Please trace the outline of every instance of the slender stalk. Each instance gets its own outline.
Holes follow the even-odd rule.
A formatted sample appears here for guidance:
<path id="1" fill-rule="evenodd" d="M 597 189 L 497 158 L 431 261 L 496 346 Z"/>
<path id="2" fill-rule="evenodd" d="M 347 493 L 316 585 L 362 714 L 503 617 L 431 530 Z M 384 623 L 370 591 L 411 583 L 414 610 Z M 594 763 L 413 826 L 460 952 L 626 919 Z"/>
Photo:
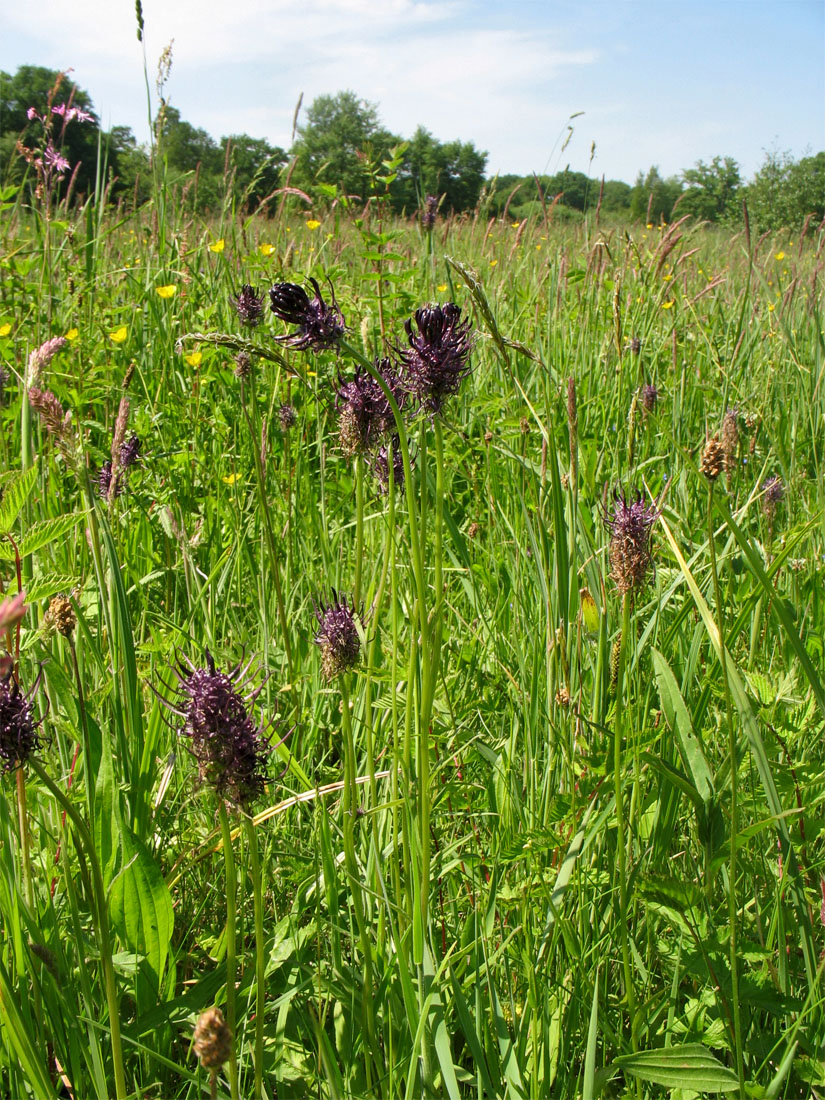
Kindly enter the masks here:
<path id="1" fill-rule="evenodd" d="M 729 921 L 730 929 L 729 956 L 731 975 L 731 989 L 736 1067 L 740 1097 L 745 1097 L 745 1088 L 737 947 L 737 926 L 738 910 L 736 898 L 736 844 L 738 833 L 738 771 L 737 748 L 727 667 L 727 658 L 724 627 L 724 612 L 719 581 L 715 544 L 713 516 L 713 481 L 708 482 L 708 534 L 720 651 L 720 657 L 725 695 L 731 787 L 731 821 L 728 884 Z"/>
<path id="2" fill-rule="evenodd" d="M 24 896 L 33 918 L 35 917 L 33 905 L 33 885 L 31 863 L 25 773 L 23 766 L 18 766 L 16 770 L 16 778 L 18 814 L 21 847 L 23 878 Z"/>
<path id="3" fill-rule="evenodd" d="M 630 629 L 632 593 L 627 591 L 623 594 L 622 615 L 622 625 L 616 687 L 616 698 L 614 718 L 614 788 L 616 811 L 618 871 L 620 900 L 619 915 L 625 994 L 631 1028 L 631 1040 L 634 1051 L 638 1049 L 635 997 L 631 966 L 628 925 L 628 901 L 625 830 L 622 783 L 622 752 L 624 713 L 624 677 L 628 637 Z"/>
<path id="4" fill-rule="evenodd" d="M 241 406 L 249 432 L 253 454 L 257 488 L 264 528 L 265 539 L 269 555 L 272 579 L 275 590 L 279 621 L 293 697 L 293 701 L 297 704 L 293 657 L 280 576 L 281 566 L 275 542 L 268 498 L 266 492 L 265 475 L 260 450 L 260 439 L 256 432 L 256 425 L 250 417 L 245 398 L 244 383 L 241 379 Z"/>
<path id="5" fill-rule="evenodd" d="M 262 879 L 257 837 L 257 833 L 253 822 L 249 817 L 245 817 L 244 822 L 248 843 L 253 892 L 255 939 L 256 989 L 255 1012 L 255 1039 L 254 1066 L 255 1078 L 253 1095 L 256 1100 L 261 1100 L 263 1093 L 263 1052 L 265 997 L 265 969 Z"/>
<path id="6" fill-rule="evenodd" d="M 360 455 L 356 455 L 355 460 L 356 492 L 356 536 L 355 569 L 353 599 L 356 607 L 360 609 L 361 603 L 362 569 L 364 552 L 364 458 Z"/>
<path id="7" fill-rule="evenodd" d="M 92 913 L 96 926 L 99 940 L 101 965 L 103 970 L 109 1018 L 115 1078 L 115 1094 L 118 1100 L 124 1100 L 127 1095 L 124 1070 L 120 1026 L 119 1002 L 112 958 L 112 945 L 108 921 L 107 900 L 100 865 L 92 838 L 84 822 L 71 802 L 36 759 L 31 759 L 29 765 L 52 795 L 60 804 L 66 814 L 71 820 L 80 841 L 85 850 L 92 870 L 93 886 L 93 906 Z"/>
<path id="8" fill-rule="evenodd" d="M 219 817 L 224 858 L 227 914 L 226 929 L 226 1019 L 229 1030 L 233 1038 L 229 1062 L 230 1091 L 232 1100 L 240 1100 L 238 1081 L 236 1011 L 236 871 L 230 827 L 225 802 L 219 799 Z"/>

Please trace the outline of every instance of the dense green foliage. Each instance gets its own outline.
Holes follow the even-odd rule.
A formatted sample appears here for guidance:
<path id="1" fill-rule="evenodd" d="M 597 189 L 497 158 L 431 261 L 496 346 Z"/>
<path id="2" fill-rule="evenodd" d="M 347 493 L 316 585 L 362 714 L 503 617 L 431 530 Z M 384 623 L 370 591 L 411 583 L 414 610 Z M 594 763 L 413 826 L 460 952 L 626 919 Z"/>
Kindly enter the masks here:
<path id="1" fill-rule="evenodd" d="M 766 237 L 679 222 L 621 232 L 537 211 L 522 220 L 440 216 L 432 232 L 390 216 L 387 199 L 348 214 L 340 202 L 310 218 L 293 195 L 268 218 L 236 217 L 231 193 L 217 201 L 220 218 L 197 224 L 168 159 L 142 208 L 29 200 L 26 188 L 6 188 L 0 242 L 0 362 L 4 368 L 0 574 L 6 594 L 26 589 L 29 612 L 3 635 L 43 743 L 19 769 L 21 696 L 0 680 L 0 829 L 0 1094 L 17 1097 L 206 1096 L 245 1096 L 654 1097 L 747 1089 L 749 1097 L 800 1098 L 825 1085 L 822 892 L 825 869 L 825 597 L 825 344 L 820 324 L 822 230 Z M 379 493 L 366 455 L 352 459 L 336 393 L 357 363 L 408 345 L 403 325 L 421 304 L 454 299 L 475 329 L 471 374 L 438 416 L 402 415 L 413 470 L 400 492 Z M 255 817 L 232 811 L 197 776 L 190 733 L 209 722 L 169 711 L 187 703 L 176 675 L 209 667 L 208 649 L 220 671 L 254 661 L 245 707 L 279 746 Z M 232 301 L 241 288 L 314 279 L 346 318 L 348 346 L 315 355 L 277 342 L 290 329 L 268 313 L 258 328 L 243 327 Z M 647 581 L 623 601 L 615 583 L 631 552 L 604 528 L 618 488 L 657 504 Z M 327 680 L 315 610 L 335 589 L 364 609 L 359 666 Z M 212 1076 L 190 1050 L 197 1016 L 216 1002 L 234 1023 L 236 1060 Z M 724 468 L 712 486 L 699 468 L 711 434 L 723 440 Z M 132 430 L 141 438 L 140 461 L 108 476 Z M 67 337 L 48 363 L 31 356 L 47 339 Z M 182 144 L 209 149 L 196 130 Z"/>

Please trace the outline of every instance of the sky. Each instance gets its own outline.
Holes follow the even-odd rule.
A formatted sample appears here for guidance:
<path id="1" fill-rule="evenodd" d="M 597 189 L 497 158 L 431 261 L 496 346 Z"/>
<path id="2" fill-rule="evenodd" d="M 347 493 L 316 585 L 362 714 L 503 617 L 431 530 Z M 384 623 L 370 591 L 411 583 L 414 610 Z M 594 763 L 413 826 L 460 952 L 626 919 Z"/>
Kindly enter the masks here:
<path id="1" fill-rule="evenodd" d="M 799 156 L 825 148 L 825 0 L 430 0 L 143 0 L 144 44 L 138 43 L 133 0 L 37 0 L 36 9 L 10 1 L 4 5 L 0 68 L 12 74 L 21 63 L 73 70 L 72 78 L 90 93 L 103 126 L 129 125 L 141 141 L 149 136 L 143 47 L 153 100 L 158 58 L 173 40 L 167 98 L 186 120 L 217 137 L 242 131 L 288 149 L 296 104 L 302 93 L 304 109 L 318 96 L 348 89 L 377 106 L 383 126 L 408 138 L 420 123 L 442 142 L 459 138 L 488 153 L 488 173 L 554 172 L 566 168 L 630 182 L 654 164 L 664 176 L 674 174 L 717 155 L 735 157 L 745 179 L 758 169 L 768 150 Z"/>

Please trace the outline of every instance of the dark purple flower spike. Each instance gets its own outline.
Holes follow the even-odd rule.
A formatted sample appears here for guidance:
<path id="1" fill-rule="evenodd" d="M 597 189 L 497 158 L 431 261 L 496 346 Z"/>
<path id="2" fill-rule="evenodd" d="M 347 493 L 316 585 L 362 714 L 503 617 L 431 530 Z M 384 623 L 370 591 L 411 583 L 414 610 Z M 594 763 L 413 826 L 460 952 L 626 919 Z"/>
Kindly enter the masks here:
<path id="1" fill-rule="evenodd" d="M 280 342 L 297 350 L 311 350 L 318 352 L 335 347 L 340 342 L 345 330 L 344 319 L 332 293 L 331 305 L 326 304 L 316 279 L 310 278 L 315 294 L 311 300 L 302 287 L 291 283 L 275 284 L 269 291 L 271 311 L 286 323 L 298 326 L 298 332 L 275 338 Z"/>
<path id="2" fill-rule="evenodd" d="M 645 584 L 648 571 L 651 564 L 650 537 L 651 528 L 660 513 L 656 505 L 647 505 L 642 498 L 641 493 L 637 491 L 635 499 L 628 500 L 623 491 L 615 491 L 613 509 L 605 518 L 605 524 L 610 534 L 609 557 L 612 577 L 620 593 L 641 591 Z"/>
<path id="3" fill-rule="evenodd" d="M 358 664 L 360 658 L 361 640 L 357 623 L 361 618 L 352 602 L 348 602 L 347 597 L 331 589 L 329 604 L 322 599 L 315 605 L 315 614 L 319 624 L 314 640 L 321 650 L 321 665 L 323 674 L 326 680 L 330 680 Z"/>
<path id="4" fill-rule="evenodd" d="M 435 305 L 423 307 L 416 311 L 413 319 L 404 323 L 410 348 L 398 349 L 402 367 L 401 376 L 405 388 L 419 406 L 432 416 L 440 412 L 446 400 L 458 391 L 462 380 L 470 371 L 469 358 L 473 342 L 469 321 L 461 319 L 461 309 L 452 302 L 443 306 Z"/>

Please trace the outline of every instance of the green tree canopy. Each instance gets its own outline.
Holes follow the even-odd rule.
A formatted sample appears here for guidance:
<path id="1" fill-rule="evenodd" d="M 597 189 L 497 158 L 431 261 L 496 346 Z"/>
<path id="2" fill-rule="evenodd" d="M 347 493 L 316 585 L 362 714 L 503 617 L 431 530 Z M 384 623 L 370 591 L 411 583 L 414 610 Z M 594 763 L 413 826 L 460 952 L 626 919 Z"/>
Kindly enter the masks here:
<path id="1" fill-rule="evenodd" d="M 637 220 L 648 217 L 654 222 L 662 220 L 669 221 L 675 204 L 682 192 L 682 184 L 677 177 L 662 178 L 657 166 L 652 166 L 644 176 L 640 171 L 630 195 L 630 211 L 632 219 Z"/>
<path id="2" fill-rule="evenodd" d="M 809 214 L 820 220 L 825 216 L 825 151 L 795 161 L 790 153 L 766 152 L 765 160 L 746 190 L 749 214 L 756 227 L 762 230 L 783 227 L 798 228 Z"/>
<path id="3" fill-rule="evenodd" d="M 709 165 L 699 160 L 694 167 L 683 172 L 682 178 L 687 187 L 680 201 L 680 213 L 689 213 L 699 219 L 717 222 L 725 221 L 738 216 L 741 199 L 741 178 L 738 164 L 733 158 L 715 156 Z"/>
<path id="4" fill-rule="evenodd" d="M 397 211 L 405 208 L 408 212 L 417 208 L 428 194 L 443 196 L 442 210 L 457 212 L 474 208 L 484 185 L 487 154 L 477 150 L 472 143 L 457 140 L 441 144 L 424 126 L 419 126 L 409 143 L 393 191 L 393 204 Z"/>

